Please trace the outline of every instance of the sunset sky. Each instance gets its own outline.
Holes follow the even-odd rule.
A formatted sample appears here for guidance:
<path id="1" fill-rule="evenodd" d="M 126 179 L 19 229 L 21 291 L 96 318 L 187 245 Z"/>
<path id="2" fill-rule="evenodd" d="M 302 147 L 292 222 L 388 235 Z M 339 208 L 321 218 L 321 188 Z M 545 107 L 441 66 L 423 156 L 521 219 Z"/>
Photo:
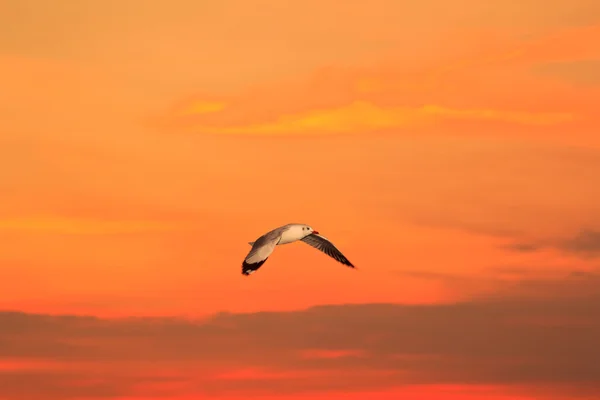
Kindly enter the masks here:
<path id="1" fill-rule="evenodd" d="M 600 399 L 600 86 L 600 0 L 345 0 L 0 0 L 0 400 L 190 400 L 194 399 L 319 400 L 563 400 Z M 280 247 L 252 277 L 241 276 L 241 263 L 257 236 L 288 222 L 307 223 L 332 240 L 358 268 L 352 271 L 303 243 Z"/>

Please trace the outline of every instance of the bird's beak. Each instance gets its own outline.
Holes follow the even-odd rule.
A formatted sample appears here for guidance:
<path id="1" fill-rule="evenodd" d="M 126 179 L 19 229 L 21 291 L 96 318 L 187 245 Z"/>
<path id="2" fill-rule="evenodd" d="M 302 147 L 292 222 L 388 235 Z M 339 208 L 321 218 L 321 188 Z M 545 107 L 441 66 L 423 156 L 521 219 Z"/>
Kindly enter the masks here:
<path id="1" fill-rule="evenodd" d="M 312 234 L 319 234 L 319 232 L 315 230 L 313 230 Z"/>

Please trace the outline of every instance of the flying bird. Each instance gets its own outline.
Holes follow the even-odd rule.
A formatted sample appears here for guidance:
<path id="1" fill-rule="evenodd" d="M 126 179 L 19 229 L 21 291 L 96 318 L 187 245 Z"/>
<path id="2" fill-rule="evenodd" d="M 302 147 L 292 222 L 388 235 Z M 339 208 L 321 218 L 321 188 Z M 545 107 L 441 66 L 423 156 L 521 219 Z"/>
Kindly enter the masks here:
<path id="1" fill-rule="evenodd" d="M 242 264 L 242 275 L 249 275 L 253 273 L 263 265 L 274 250 L 276 246 L 301 241 L 317 249 L 341 263 L 351 268 L 355 268 L 351 262 L 326 238 L 322 236 L 309 225 L 301 224 L 288 224 L 277 228 L 261 236 L 253 242 L 248 242 L 252 247 Z"/>

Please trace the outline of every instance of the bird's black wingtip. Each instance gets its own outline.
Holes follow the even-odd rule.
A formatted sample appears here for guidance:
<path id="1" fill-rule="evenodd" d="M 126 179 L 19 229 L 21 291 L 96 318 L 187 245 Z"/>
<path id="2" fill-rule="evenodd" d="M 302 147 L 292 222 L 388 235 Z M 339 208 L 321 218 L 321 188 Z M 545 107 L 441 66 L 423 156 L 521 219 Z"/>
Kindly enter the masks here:
<path id="1" fill-rule="evenodd" d="M 241 270 L 242 275 L 247 276 L 251 275 L 253 273 L 257 270 L 263 265 L 266 260 L 266 259 L 259 262 L 250 264 L 245 261 L 243 262 L 242 267 L 242 272 Z"/>
<path id="2" fill-rule="evenodd" d="M 356 269 L 356 266 L 351 263 L 347 258 L 343 257 L 343 258 L 340 262 L 350 268 L 355 269 Z"/>

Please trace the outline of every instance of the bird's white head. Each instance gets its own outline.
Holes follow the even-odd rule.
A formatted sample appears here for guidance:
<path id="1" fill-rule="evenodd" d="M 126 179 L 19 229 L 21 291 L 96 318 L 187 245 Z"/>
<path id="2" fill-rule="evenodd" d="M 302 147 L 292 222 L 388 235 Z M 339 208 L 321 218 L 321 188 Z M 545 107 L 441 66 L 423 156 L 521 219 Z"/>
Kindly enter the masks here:
<path id="1" fill-rule="evenodd" d="M 301 225 L 302 233 L 303 231 L 304 236 L 307 236 L 314 233 L 314 234 L 318 234 L 318 232 L 314 230 L 311 226 L 307 225 Z"/>

